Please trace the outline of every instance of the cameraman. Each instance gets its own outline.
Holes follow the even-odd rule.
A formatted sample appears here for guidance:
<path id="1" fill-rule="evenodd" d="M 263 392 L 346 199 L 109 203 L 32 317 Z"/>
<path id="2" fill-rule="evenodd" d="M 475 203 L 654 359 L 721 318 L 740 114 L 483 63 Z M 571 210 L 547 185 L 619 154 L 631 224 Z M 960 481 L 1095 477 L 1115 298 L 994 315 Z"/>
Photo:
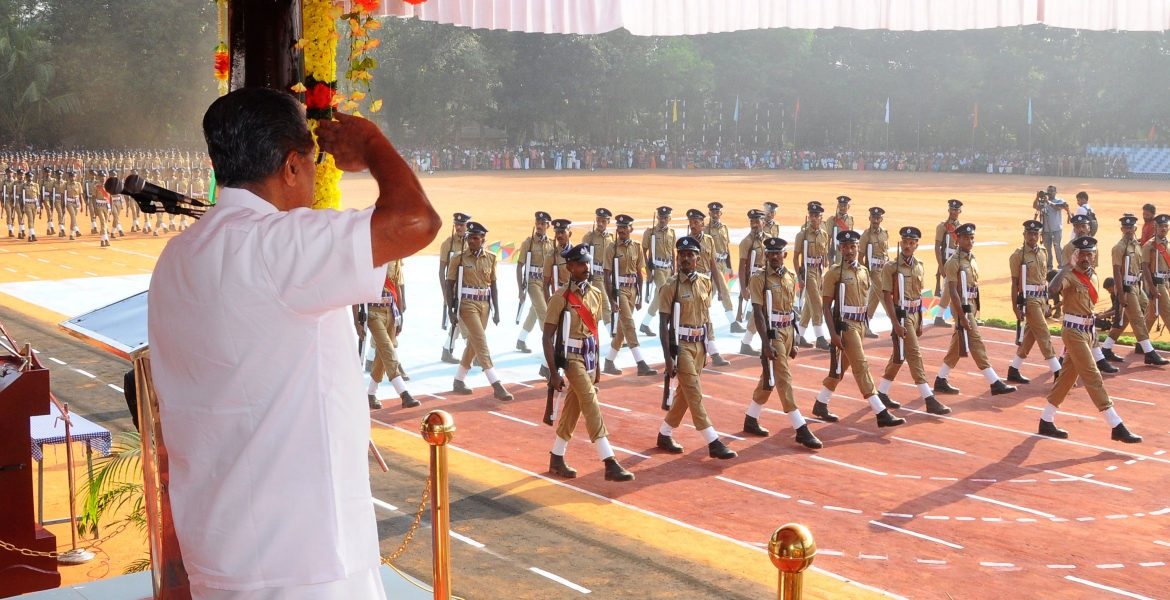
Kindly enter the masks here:
<path id="1" fill-rule="evenodd" d="M 1062 228 L 1066 219 L 1071 217 L 1071 210 L 1069 204 L 1056 196 L 1057 190 L 1055 186 L 1048 186 L 1047 192 L 1041 191 L 1037 192 L 1033 205 L 1037 213 L 1037 218 L 1042 224 L 1042 241 L 1048 253 L 1047 268 L 1050 272 L 1053 268 L 1053 256 L 1059 254 L 1062 249 Z"/>

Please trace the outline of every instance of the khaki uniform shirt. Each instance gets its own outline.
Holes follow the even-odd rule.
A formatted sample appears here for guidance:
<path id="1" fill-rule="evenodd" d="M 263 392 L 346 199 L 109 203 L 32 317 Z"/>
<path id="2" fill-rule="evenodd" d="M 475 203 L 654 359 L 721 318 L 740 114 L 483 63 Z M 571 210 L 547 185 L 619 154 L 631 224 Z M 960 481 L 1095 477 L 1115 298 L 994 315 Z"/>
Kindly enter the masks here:
<path id="1" fill-rule="evenodd" d="M 576 284 L 571 291 L 581 298 L 583 304 L 594 319 L 595 326 L 601 322 L 602 298 L 604 294 L 595 286 L 586 284 L 584 295 Z M 550 299 L 548 303 L 548 311 L 546 317 L 546 324 L 557 324 L 560 319 L 561 314 L 566 308 L 566 285 L 562 285 Z M 575 309 L 569 309 L 568 314 L 570 319 L 569 336 L 574 339 L 585 339 L 593 337 L 593 333 L 581 318 Z M 575 359 L 579 361 L 583 360 L 580 354 L 567 353 L 567 357 L 571 360 Z"/>
<path id="2" fill-rule="evenodd" d="M 771 301 L 770 312 L 787 313 L 793 312 L 796 299 L 796 276 L 786 268 L 782 267 L 780 271 L 771 270 L 758 272 L 750 278 L 749 289 L 754 303 L 763 306 L 765 299 L 765 280 L 766 278 L 767 289 L 771 291 Z"/>
<path id="3" fill-rule="evenodd" d="M 652 257 L 658 264 L 646 265 L 650 268 L 657 269 L 671 269 L 673 265 L 673 258 L 675 249 L 676 233 L 668 227 L 664 229 L 655 226 L 645 230 L 641 246 L 652 253 Z M 652 236 L 655 237 L 656 244 L 652 249 Z"/>
<path id="4" fill-rule="evenodd" d="M 559 255 L 560 253 L 572 247 L 571 243 L 562 248 L 556 248 L 554 240 L 554 247 L 543 263 L 544 277 L 552 281 L 554 289 L 558 288 L 570 280 L 570 274 L 566 266 L 567 261 Z"/>
<path id="5" fill-rule="evenodd" d="M 765 221 L 762 230 L 765 233 L 765 237 L 779 237 L 780 226 L 776 221 L 769 222 Z"/>
<path id="6" fill-rule="evenodd" d="M 947 285 L 954 282 L 959 289 L 966 294 L 966 298 L 961 300 L 961 304 L 974 304 L 978 293 L 978 267 L 973 255 L 959 250 L 945 265 L 944 270 Z M 962 289 L 961 273 L 966 273 L 967 291 Z"/>
<path id="7" fill-rule="evenodd" d="M 1027 285 L 1047 287 L 1047 250 L 1040 245 L 1033 249 L 1026 246 L 1016 249 L 1009 259 L 1010 276 L 1017 282 L 1019 281 L 1023 265 L 1027 265 Z M 1021 288 L 1021 292 L 1026 291 Z"/>
<path id="8" fill-rule="evenodd" d="M 619 240 L 609 246 L 603 259 L 606 271 L 613 271 L 615 254 L 618 261 L 618 276 L 635 276 L 641 274 L 645 267 L 645 258 L 640 244 L 631 239 L 624 243 Z"/>
<path id="9" fill-rule="evenodd" d="M 921 261 L 914 257 L 908 262 L 900 251 L 893 260 L 887 262 L 880 272 L 879 276 L 882 289 L 893 292 L 898 288 L 897 276 L 901 274 L 905 287 L 902 298 L 894 298 L 895 302 L 912 302 L 921 299 L 924 282 L 924 268 Z"/>
<path id="10" fill-rule="evenodd" d="M 1084 317 L 1092 316 L 1096 310 L 1089 294 L 1089 289 L 1076 278 L 1076 269 L 1066 272 L 1061 291 L 1063 314 Z M 1089 275 L 1094 290 L 1098 289 L 1099 284 L 1095 273 Z"/>
<path id="11" fill-rule="evenodd" d="M 65 182 L 62 188 L 62 202 L 67 200 L 70 202 L 79 203 L 83 198 L 83 190 L 81 184 L 76 181 L 71 182 Z"/>
<path id="12" fill-rule="evenodd" d="M 704 234 L 711 237 L 714 241 L 714 246 L 716 261 L 722 264 L 726 264 L 730 257 L 729 252 L 730 245 L 729 232 L 727 226 L 721 222 L 710 222 L 702 228 Z"/>
<path id="13" fill-rule="evenodd" d="M 704 274 L 710 275 L 712 271 L 711 265 L 714 260 L 715 252 L 714 239 L 706 235 L 702 235 L 698 239 L 700 243 L 700 252 L 696 267 L 697 271 Z"/>
<path id="14" fill-rule="evenodd" d="M 797 254 L 802 254 L 802 265 L 809 267 L 816 268 L 816 265 L 809 265 L 809 260 L 820 258 L 819 264 L 823 268 L 825 265 L 825 258 L 827 254 L 829 246 L 829 235 L 825 230 L 822 223 L 822 227 L 818 229 L 813 229 L 806 225 L 801 230 L 797 235 L 794 244 L 794 248 L 793 252 Z M 808 255 L 803 257 L 804 249 L 804 242 L 808 240 Z"/>
<path id="15" fill-rule="evenodd" d="M 680 304 L 680 315 L 679 322 L 680 326 L 697 328 L 703 326 L 709 322 L 709 310 L 713 294 L 713 283 L 709 277 L 699 273 L 693 282 L 686 276 L 679 274 L 669 278 L 661 290 L 659 310 L 664 314 L 673 311 L 672 304 L 675 300 L 675 293 L 677 284 L 677 300 Z M 708 327 L 708 339 L 713 339 L 713 331 Z"/>
<path id="16" fill-rule="evenodd" d="M 19 201 L 23 204 L 34 204 L 39 205 L 41 189 L 40 185 L 35 182 L 28 182 L 19 186 Z"/>
<path id="17" fill-rule="evenodd" d="M 191 196 L 197 199 L 205 199 L 207 196 L 207 185 L 205 181 L 202 177 L 200 177 L 193 180 L 191 187 Z"/>
<path id="18" fill-rule="evenodd" d="M 613 244 L 615 235 L 608 231 L 601 233 L 594 228 L 585 234 L 582 238 L 582 243 L 590 246 L 592 258 L 591 273 L 591 277 L 600 277 L 604 271 L 604 267 L 602 261 L 608 248 Z"/>
<path id="19" fill-rule="evenodd" d="M 848 214 L 842 215 L 836 213 L 823 219 L 821 226 L 822 230 L 828 235 L 831 243 L 835 243 L 835 233 L 845 230 L 853 230 L 854 220 L 852 216 Z"/>
<path id="20" fill-rule="evenodd" d="M 854 265 L 840 263 L 831 267 L 825 274 L 823 282 L 823 295 L 833 299 L 837 294 L 837 283 L 845 283 L 845 295 L 841 302 L 845 306 L 859 308 L 864 312 L 871 282 L 869 270 L 858 263 Z"/>
<path id="21" fill-rule="evenodd" d="M 763 233 L 757 235 L 750 232 L 741 241 L 739 245 L 739 256 L 741 260 L 745 260 L 749 262 L 749 277 L 759 270 L 765 268 L 766 264 L 766 250 L 763 243 L 764 237 Z M 752 253 L 753 249 L 755 252 L 754 263 L 752 260 Z"/>
<path id="22" fill-rule="evenodd" d="M 1125 257 L 1129 257 L 1129 271 L 1122 274 L 1127 277 L 1126 285 L 1135 285 L 1140 279 L 1142 259 L 1142 249 L 1136 237 L 1132 241 L 1127 241 L 1124 237 L 1113 247 L 1111 257 L 1112 258 L 1111 265 L 1119 267 L 1125 272 Z"/>
<path id="23" fill-rule="evenodd" d="M 958 250 L 958 244 L 957 237 L 950 232 L 947 227 L 948 223 L 952 228 L 956 228 L 962 223 L 957 220 L 953 221 L 947 220 L 941 223 L 936 227 L 935 238 L 935 246 L 936 250 L 942 247 L 943 251 L 942 255 L 944 263 Z"/>
<path id="24" fill-rule="evenodd" d="M 468 288 L 490 288 L 491 284 L 496 281 L 496 262 L 497 258 L 495 254 L 482 248 L 477 256 L 469 250 L 454 257 L 448 267 L 446 275 L 448 281 L 457 281 L 459 267 L 464 266 L 463 273 L 462 286 Z M 460 294 L 460 289 L 455 291 Z"/>
<path id="25" fill-rule="evenodd" d="M 879 272 L 889 258 L 889 234 L 887 230 L 880 228 L 875 232 L 871 226 L 862 232 L 859 242 L 860 258 L 871 272 L 875 273 Z M 873 283 L 881 285 L 880 280 Z"/>
<path id="26" fill-rule="evenodd" d="M 1159 238 L 1155 235 L 1143 246 L 1143 260 L 1153 267 L 1151 277 L 1164 277 L 1167 272 L 1170 272 L 1170 264 L 1168 264 L 1164 255 L 1155 248 L 1155 243 L 1159 244 L 1170 253 L 1170 247 L 1168 247 L 1166 238 Z"/>
<path id="27" fill-rule="evenodd" d="M 545 235 L 542 239 L 535 236 L 529 236 L 521 245 L 517 257 L 518 264 L 523 265 L 528 259 L 530 267 L 530 272 L 523 275 L 526 280 L 534 279 L 542 279 L 544 274 L 544 265 L 553 252 L 555 242 Z M 531 258 L 527 256 L 531 251 Z"/>
<path id="28" fill-rule="evenodd" d="M 443 241 L 440 247 L 440 262 L 449 262 L 461 251 L 464 241 L 463 239 L 455 235 L 452 235 Z"/>
<path id="29" fill-rule="evenodd" d="M 54 202 L 63 202 L 66 182 L 62 180 L 58 180 L 52 180 L 50 196 Z"/>

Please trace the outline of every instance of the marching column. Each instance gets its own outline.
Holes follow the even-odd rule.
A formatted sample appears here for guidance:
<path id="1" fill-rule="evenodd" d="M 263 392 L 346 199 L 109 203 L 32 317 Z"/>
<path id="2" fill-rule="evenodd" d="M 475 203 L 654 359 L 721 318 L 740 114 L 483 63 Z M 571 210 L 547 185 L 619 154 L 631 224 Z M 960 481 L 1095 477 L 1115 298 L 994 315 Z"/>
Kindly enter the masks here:
<path id="1" fill-rule="evenodd" d="M 621 375 L 622 371 L 613 364 L 623 344 L 627 345 L 636 362 L 638 376 L 658 375 L 658 371 L 649 367 L 642 355 L 637 335 L 637 329 L 633 317 L 634 311 L 642 308 L 643 273 L 645 266 L 641 245 L 631 239 L 633 217 L 620 213 L 616 218 L 617 228 L 617 237 L 615 242 L 609 246 L 604 257 L 605 271 L 605 289 L 608 296 L 616 299 L 616 305 L 611 298 L 611 306 L 616 306 L 618 310 L 609 352 L 605 360 L 603 372 L 613 375 Z"/>
<path id="2" fill-rule="evenodd" d="M 605 267 L 601 262 L 608 248 L 613 242 L 613 237 L 607 230 L 611 218 L 614 214 L 606 208 L 597 208 L 595 212 L 595 226 L 581 238 L 581 243 L 587 245 L 593 260 L 590 278 L 591 284 L 601 290 L 606 289 L 603 280 Z M 603 323 L 609 325 L 611 317 L 610 299 L 603 292 L 602 297 L 602 310 L 601 315 Z"/>
<path id="3" fill-rule="evenodd" d="M 1114 284 L 1112 291 L 1116 297 L 1118 312 L 1113 318 L 1113 326 L 1107 338 L 1102 344 L 1103 355 L 1111 362 L 1125 362 L 1113 350 L 1116 341 L 1128 327 L 1132 329 L 1136 340 L 1135 351 L 1143 355 L 1145 364 L 1161 366 L 1170 362 L 1155 351 L 1150 341 L 1145 317 L 1150 303 L 1140 284 L 1142 275 L 1142 247 L 1135 237 L 1137 216 L 1125 215 L 1120 220 L 1123 235 L 1111 252 Z"/>
<path id="4" fill-rule="evenodd" d="M 468 341 L 454 379 L 453 392 L 471 395 L 472 391 L 464 382 L 474 358 L 482 368 L 498 400 L 509 401 L 515 399 L 501 384 L 494 368 L 487 342 L 485 331 L 490 314 L 493 323 L 498 325 L 500 320 L 496 276 L 496 255 L 483 249 L 487 229 L 479 223 L 469 222 L 467 232 L 467 250 L 455 257 L 447 271 L 448 297 L 456 301 L 449 304 L 452 324 L 460 324 L 467 333 Z"/>
<path id="5" fill-rule="evenodd" d="M 1077 214 L 1069 218 L 1073 228 L 1072 239 L 1062 249 L 1061 264 L 1067 263 L 1076 249 L 1073 243 L 1076 238 L 1090 235 L 1092 222 L 1086 214 Z M 1091 350 L 1100 372 L 1104 374 L 1111 374 L 1119 372 L 1119 368 L 1114 366 L 1107 361 L 1097 338 L 1093 338 Z M 1092 268 L 1098 269 L 1099 255 L 1094 251 Z"/>
<path id="6" fill-rule="evenodd" d="M 703 233 L 713 238 L 717 270 L 724 278 L 724 285 L 726 290 L 728 279 L 732 273 L 732 266 L 730 258 L 730 241 L 728 227 L 721 222 L 721 218 L 723 206 L 720 202 L 709 202 L 708 207 L 708 215 L 710 219 L 703 229 Z M 723 296 L 723 307 L 727 318 L 730 323 L 730 329 L 732 333 L 745 333 L 745 328 L 737 321 L 729 292 Z"/>
<path id="7" fill-rule="evenodd" d="M 739 242 L 739 258 L 738 273 L 740 289 L 740 298 L 738 312 L 742 313 L 744 301 L 748 301 L 748 313 L 747 326 L 741 341 L 741 348 L 739 353 L 748 356 L 756 356 L 760 354 L 752 348 L 751 343 L 757 332 L 755 320 L 750 314 L 753 301 L 750 295 L 750 287 L 748 283 L 753 275 L 766 266 L 766 262 L 764 242 L 768 237 L 763 231 L 764 213 L 757 209 L 750 209 L 747 214 L 750 226 L 750 232 Z"/>
<path id="8" fill-rule="evenodd" d="M 945 309 L 951 305 L 949 293 L 949 286 L 943 284 L 945 266 L 958 250 L 958 237 L 955 230 L 962 224 L 959 219 L 963 203 L 956 199 L 950 199 L 948 203 L 948 217 L 935 228 L 934 253 L 938 265 L 935 276 L 934 296 L 939 299 L 938 308 L 933 324 L 935 326 L 947 326 L 944 316 Z"/>
<path id="9" fill-rule="evenodd" d="M 557 219 L 550 222 L 554 231 L 553 249 L 546 257 L 543 266 L 542 292 L 545 298 L 549 298 L 568 281 L 570 277 L 566 260 L 560 255 L 573 247 L 570 242 L 572 235 L 571 222 L 567 219 Z M 538 374 L 546 379 L 549 375 L 549 365 L 542 364 Z"/>
<path id="10" fill-rule="evenodd" d="M 370 408 L 381 408 L 375 394 L 384 374 L 388 378 L 400 398 L 402 408 L 410 408 L 419 406 L 420 402 L 414 398 L 406 388 L 404 374 L 396 355 L 398 339 L 402 326 L 402 317 L 406 309 L 405 298 L 405 286 L 401 259 L 389 262 L 387 266 L 381 302 L 368 304 L 368 326 L 374 341 L 375 353 L 374 365 L 371 371 L 371 381 L 367 392 Z"/>

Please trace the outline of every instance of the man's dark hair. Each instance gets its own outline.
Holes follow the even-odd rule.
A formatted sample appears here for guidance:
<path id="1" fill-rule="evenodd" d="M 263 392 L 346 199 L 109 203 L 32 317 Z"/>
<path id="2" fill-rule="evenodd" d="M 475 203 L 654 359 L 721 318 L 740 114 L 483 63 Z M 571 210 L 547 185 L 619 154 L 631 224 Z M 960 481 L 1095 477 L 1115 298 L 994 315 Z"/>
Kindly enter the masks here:
<path id="1" fill-rule="evenodd" d="M 1143 205 L 1143 211 L 1147 211 L 1151 213 L 1156 213 L 1156 207 L 1152 203 L 1148 203 Z"/>
<path id="2" fill-rule="evenodd" d="M 291 94 L 266 88 L 241 88 L 213 101 L 203 117 L 203 129 L 209 156 L 213 164 L 217 183 L 224 186 L 237 187 L 241 184 L 260 182 L 277 172 L 290 152 L 311 152 L 314 145 L 303 107 Z"/>

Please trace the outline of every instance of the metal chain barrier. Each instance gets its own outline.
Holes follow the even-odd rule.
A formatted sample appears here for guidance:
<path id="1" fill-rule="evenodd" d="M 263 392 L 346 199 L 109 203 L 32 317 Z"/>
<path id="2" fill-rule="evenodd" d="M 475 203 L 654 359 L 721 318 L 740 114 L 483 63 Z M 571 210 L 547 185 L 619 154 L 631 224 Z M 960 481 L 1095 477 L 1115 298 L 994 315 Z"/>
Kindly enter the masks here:
<path id="1" fill-rule="evenodd" d="M 420 524 L 423 513 L 425 512 L 427 503 L 429 499 L 432 482 L 431 477 L 428 476 L 418 508 L 404 540 L 397 550 L 388 557 L 383 557 L 381 563 L 390 565 L 403 554 L 411 542 Z"/>
<path id="2" fill-rule="evenodd" d="M 19 547 L 4 541 L 0 539 L 0 549 L 7 550 L 24 556 L 33 557 L 40 557 L 57 558 L 64 552 L 54 551 L 48 552 L 31 550 Z M 77 550 L 87 550 L 98 546 L 119 534 L 129 526 L 131 523 L 128 519 L 111 532 L 99 539 L 85 545 L 79 546 Z"/>

